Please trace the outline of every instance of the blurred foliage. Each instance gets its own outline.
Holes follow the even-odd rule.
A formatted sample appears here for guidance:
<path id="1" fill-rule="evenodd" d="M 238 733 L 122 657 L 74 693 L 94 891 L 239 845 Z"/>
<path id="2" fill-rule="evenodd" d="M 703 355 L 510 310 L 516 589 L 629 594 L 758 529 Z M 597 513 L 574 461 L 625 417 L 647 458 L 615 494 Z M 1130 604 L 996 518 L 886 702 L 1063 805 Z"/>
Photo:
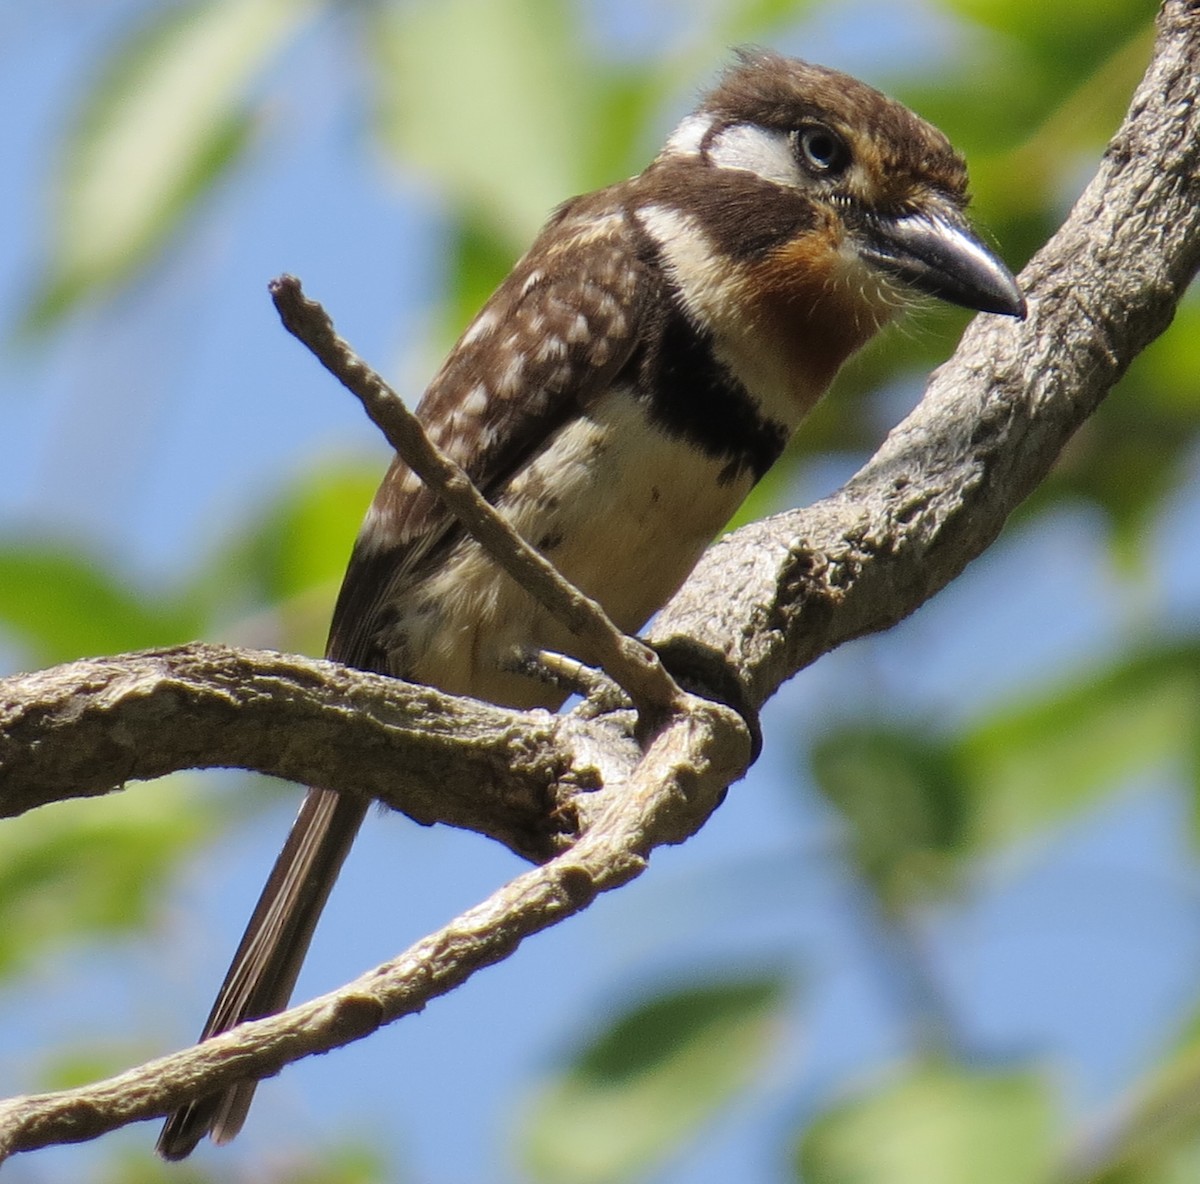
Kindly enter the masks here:
<path id="1" fill-rule="evenodd" d="M 249 523 L 239 523 L 224 546 L 206 563 L 197 583 L 198 598 L 209 605 L 214 617 L 235 623 L 231 626 L 247 644 L 269 644 L 297 652 L 322 653 L 332 604 L 349 556 L 359 521 L 378 484 L 378 474 L 350 462 L 329 462 L 307 473 L 294 485 L 283 489 Z M 269 625 L 256 617 L 265 607 Z"/>
<path id="2" fill-rule="evenodd" d="M 404 1184 L 372 1148 L 356 1143 L 347 1142 L 331 1147 L 320 1147 L 299 1152 L 285 1150 L 250 1170 L 229 1169 L 209 1170 L 193 1161 L 169 1164 L 145 1154 L 144 1149 L 131 1145 L 111 1154 L 95 1177 L 96 1184 Z"/>
<path id="3" fill-rule="evenodd" d="M 573 34 L 570 10 L 553 0 L 443 0 L 439 3 L 395 5 L 378 9 L 371 40 L 376 55 L 377 111 L 380 133 L 400 157 L 435 178 L 515 253 L 529 241 L 553 206 L 578 189 L 585 172 L 588 138 L 578 130 L 593 123 L 592 77 Z M 472 86 L 462 86 L 463 77 L 472 78 Z M 513 160 L 523 161 L 520 169 L 510 167 Z"/>
<path id="4" fill-rule="evenodd" d="M 696 9 L 686 35 L 643 63 L 589 45 L 582 5 L 565 0 L 192 0 L 129 5 L 129 22 L 85 84 L 60 148 L 43 282 L 28 303 L 24 327 L 50 336 L 84 305 L 112 300 L 189 230 L 192 218 L 254 156 L 275 90 L 295 83 L 278 64 L 301 33 L 343 38 L 377 146 L 437 189 L 447 230 L 445 336 L 462 328 L 556 201 L 637 170 L 728 44 L 782 39 L 803 17 L 833 11 L 833 3 L 717 0 Z M 1129 633 L 1083 670 L 1061 671 L 953 729 L 870 712 L 832 722 L 807 755 L 813 781 L 841 823 L 841 858 L 903 944 L 930 901 L 951 909 L 988 856 L 1084 814 L 1140 769 L 1171 768 L 1191 795 L 1200 836 L 1200 644 L 1193 635 Z M 795 1135 L 795 1171 L 809 1184 L 1084 1184 L 1183 1184 L 1200 1174 L 1200 1054 L 1193 1034 L 1149 1072 L 1122 1119 L 1080 1154 L 1046 1075 L 1027 1065 L 992 1070 L 941 1047 L 935 1058 L 914 1015 L 911 1060 L 818 1104 Z M 1143 0 L 1099 0 L 1071 7 L 1034 0 L 931 0 L 926 7 L 955 34 L 935 73 L 895 66 L 879 81 L 944 128 L 970 159 L 978 217 L 1017 266 L 1051 234 L 1124 111 L 1150 50 L 1152 6 Z M 31 665 L 206 636 L 319 652 L 330 601 L 376 474 L 331 461 L 231 528 L 227 541 L 168 592 L 144 593 L 71 542 L 0 539 L 0 625 Z M 550 1077 L 519 1126 L 520 1155 L 536 1180 L 620 1181 L 642 1179 L 731 1105 L 764 1071 L 791 987 L 777 977 L 711 982 L 698 970 L 694 986 L 641 999 L 605 1022 Z M 0 829 L 0 976 L 26 970 L 49 947 L 154 920 L 154 888 L 212 827 L 187 793 L 122 795 L 41 811 Z M 1133 586 L 1151 576 L 1148 541 L 1195 455 L 1200 406 L 1200 300 L 1185 300 L 1174 331 L 1148 350 L 1018 515 L 1018 529 L 1071 499 L 1101 511 L 1114 557 Z M 757 516 L 784 505 L 798 473 L 822 457 L 865 457 L 916 390 L 917 377 L 950 351 L 966 315 L 931 306 L 858 357 L 741 515 Z M 252 1179 L 364 1181 L 385 1178 L 372 1154 L 353 1148 L 257 1171 Z M 158 1180 L 163 1170 L 142 1154 L 114 1157 L 102 1179 Z M 90 1071 L 101 1062 L 85 1049 L 58 1065 L 58 1081 Z M 174 1166 L 169 1179 L 201 1182 L 204 1172 Z"/>
<path id="5" fill-rule="evenodd" d="M 1180 1104 L 1180 1099 L 1192 1099 L 1200 1090 L 1200 1017 L 1193 1017 L 1176 1049 L 1154 1070 L 1111 1125 L 1105 1141 L 1098 1147 L 1087 1148 L 1072 1166 L 1072 1184 L 1180 1184 L 1195 1179 L 1200 1166 L 1200 1137 L 1192 1107 Z"/>
<path id="6" fill-rule="evenodd" d="M 970 816 L 965 782 L 951 746 L 887 724 L 873 727 L 863 722 L 826 731 L 812 748 L 811 759 L 814 782 L 847 823 L 847 844 L 855 866 L 888 911 L 904 908 L 927 893 L 953 890 L 955 865 L 965 857 Z"/>
<path id="7" fill-rule="evenodd" d="M 73 941 L 127 931 L 156 919 L 162 885 L 186 852 L 211 832 L 212 820 L 187 791 L 170 793 L 161 785 L 153 791 L 127 792 L 102 798 L 70 801 L 7 820 L 0 830 L 0 978 L 35 966 L 49 950 Z M 186 787 L 188 779 L 176 777 Z"/>
<path id="8" fill-rule="evenodd" d="M 855 866 L 889 910 L 903 910 L 936 895 L 955 892 L 974 859 L 1064 820 L 1148 769 L 1171 768 L 1184 776 L 1200 814 L 1200 644 L 1181 636 L 1168 646 L 1146 646 L 1101 668 L 1083 672 L 1057 689 L 1030 694 L 1012 706 L 999 706 L 977 722 L 946 738 L 900 727 L 893 721 L 859 721 L 824 732 L 810 752 L 814 783 L 848 824 L 847 841 Z"/>
<path id="9" fill-rule="evenodd" d="M 956 754 L 965 777 L 975 821 L 975 840 L 992 845 L 1021 838 L 1089 806 L 1138 772 L 1154 768 L 1172 768 L 1185 777 L 1194 801 L 1200 802 L 1200 650 L 1195 639 L 1182 635 L 1166 645 L 1145 645 L 1131 655 L 1119 657 L 1103 668 L 1083 673 L 1054 693 L 1028 699 L 1009 709 L 1001 708 L 956 739 Z"/>
<path id="10" fill-rule="evenodd" d="M 31 666 L 48 665 L 76 658 L 192 640 L 203 628 L 204 616 L 189 604 L 190 596 L 148 595 L 127 584 L 81 546 L 71 551 L 68 543 L 52 544 L 8 538 L 0 547 L 0 624 L 14 635 Z"/>
<path id="11" fill-rule="evenodd" d="M 603 1184 L 638 1176 L 692 1135 L 728 1101 L 745 1088 L 764 1064 L 781 1023 L 780 1008 L 788 988 L 777 975 L 728 983 L 718 983 L 661 994 L 621 1015 L 586 1047 L 576 1053 L 563 1072 L 536 1101 L 525 1121 L 525 1157 L 535 1180 L 564 1184 Z"/>
<path id="12" fill-rule="evenodd" d="M 1046 1087 L 1036 1075 L 1026 1072 L 984 1073 L 936 1063 L 914 1066 L 835 1105 L 807 1129 L 800 1142 L 796 1160 L 805 1184 L 976 1184 L 1037 1184 L 1048 1179 L 1053 1163 L 1053 1117 Z"/>
<path id="13" fill-rule="evenodd" d="M 28 328 L 48 329 L 85 296 L 111 285 L 148 260 L 177 228 L 182 217 L 246 154 L 253 122 L 246 94 L 258 74 L 316 6 L 305 0 L 193 0 L 152 10 L 147 20 L 110 56 L 79 112 L 77 123 L 64 138 L 52 251 L 44 283 L 28 311 Z"/>

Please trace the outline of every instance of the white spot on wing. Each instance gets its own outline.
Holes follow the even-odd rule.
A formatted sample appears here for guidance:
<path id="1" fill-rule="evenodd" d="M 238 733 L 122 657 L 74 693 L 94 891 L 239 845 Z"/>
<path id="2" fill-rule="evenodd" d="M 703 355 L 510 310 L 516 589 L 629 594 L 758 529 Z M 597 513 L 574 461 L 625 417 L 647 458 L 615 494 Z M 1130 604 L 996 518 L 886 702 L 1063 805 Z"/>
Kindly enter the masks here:
<path id="1" fill-rule="evenodd" d="M 463 431 L 464 422 L 459 412 L 455 411 L 449 418 L 447 422 L 449 438 L 443 441 L 442 446 L 444 452 L 453 460 L 460 465 L 464 464 L 475 449 L 477 437 L 473 431 L 468 433 Z"/>
<path id="2" fill-rule="evenodd" d="M 624 211 L 620 209 L 599 217 L 588 216 L 583 218 L 577 216 L 561 224 L 561 229 L 571 233 L 565 233 L 547 245 L 547 257 L 552 261 L 557 261 L 560 256 L 571 256 L 581 248 L 594 242 L 609 238 L 622 230 L 625 217 Z"/>
<path id="3" fill-rule="evenodd" d="M 478 383 L 466 396 L 462 404 L 462 409 L 465 414 L 473 417 L 481 415 L 486 409 L 489 401 L 488 388 L 482 383 Z"/>
<path id="4" fill-rule="evenodd" d="M 498 318 L 495 312 L 487 309 L 479 314 L 463 335 L 461 345 L 470 345 L 482 339 L 492 333 L 497 326 Z"/>
<path id="5" fill-rule="evenodd" d="M 497 379 L 497 387 L 500 392 L 515 393 L 521 380 L 525 364 L 524 355 L 518 352 L 513 352 L 509 357 L 507 363 Z"/>
<path id="6" fill-rule="evenodd" d="M 581 313 L 577 313 L 568 324 L 564 335 L 567 342 L 573 344 L 580 344 L 586 341 L 590 334 L 589 320 Z"/>
<path id="7" fill-rule="evenodd" d="M 566 346 L 562 339 L 554 335 L 546 335 L 539 341 L 535 356 L 536 360 L 540 363 L 548 362 L 554 359 L 559 359 L 564 357 L 566 353 Z"/>
<path id="8" fill-rule="evenodd" d="M 606 318 L 618 318 L 620 311 L 617 302 L 613 295 L 608 290 L 601 290 L 596 297 L 596 310 L 599 315 Z"/>

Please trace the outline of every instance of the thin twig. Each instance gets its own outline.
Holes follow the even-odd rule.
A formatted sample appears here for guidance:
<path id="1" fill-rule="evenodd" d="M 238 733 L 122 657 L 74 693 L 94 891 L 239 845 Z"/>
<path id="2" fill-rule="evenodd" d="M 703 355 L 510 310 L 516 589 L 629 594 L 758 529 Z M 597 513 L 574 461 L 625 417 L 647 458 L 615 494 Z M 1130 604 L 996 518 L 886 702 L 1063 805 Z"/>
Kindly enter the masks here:
<path id="1" fill-rule="evenodd" d="M 489 504 L 460 466 L 434 444 L 415 415 L 409 411 L 397 393 L 339 337 L 328 314 L 319 303 L 306 297 L 298 279 L 284 274 L 270 284 L 271 295 L 285 327 L 306 346 L 331 373 L 356 396 L 401 458 L 433 491 L 489 556 L 585 644 L 606 673 L 627 693 L 641 715 L 661 720 L 680 701 L 681 691 L 652 650 L 618 630 L 599 604 L 574 587 Z"/>

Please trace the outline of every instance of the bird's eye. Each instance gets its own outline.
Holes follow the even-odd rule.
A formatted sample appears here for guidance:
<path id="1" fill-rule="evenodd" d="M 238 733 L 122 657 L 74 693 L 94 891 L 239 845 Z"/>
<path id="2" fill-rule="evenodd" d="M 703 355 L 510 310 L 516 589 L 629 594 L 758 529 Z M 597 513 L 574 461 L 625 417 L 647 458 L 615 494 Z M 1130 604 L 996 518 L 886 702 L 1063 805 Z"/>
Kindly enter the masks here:
<path id="1" fill-rule="evenodd" d="M 796 153 L 800 163 L 810 174 L 827 176 L 841 174 L 850 163 L 850 150 L 842 137 L 824 125 L 813 124 L 800 128 L 795 134 Z"/>

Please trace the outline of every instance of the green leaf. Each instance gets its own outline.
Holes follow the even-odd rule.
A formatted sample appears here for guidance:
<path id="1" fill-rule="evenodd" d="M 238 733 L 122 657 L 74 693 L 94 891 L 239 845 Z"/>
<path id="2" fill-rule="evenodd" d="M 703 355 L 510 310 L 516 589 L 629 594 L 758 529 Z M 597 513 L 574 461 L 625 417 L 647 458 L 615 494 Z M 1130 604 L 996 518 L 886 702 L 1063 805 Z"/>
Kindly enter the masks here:
<path id="1" fill-rule="evenodd" d="M 1041 0 L 943 0 L 946 7 L 1003 35 L 1010 43 L 1018 45 L 1030 57 L 1057 68 L 1061 77 L 1080 76 L 1094 69 L 1119 44 L 1150 22 L 1150 7 L 1142 0 L 1092 0 L 1086 5 L 1050 5 Z"/>
<path id="2" fill-rule="evenodd" d="M 52 664 L 85 656 L 93 656 L 187 641 L 196 637 L 202 624 L 196 612 L 173 598 L 142 596 L 86 557 L 61 547 L 30 543 L 10 543 L 0 549 L 0 627 L 12 634 L 26 655 L 37 664 Z"/>
<path id="3" fill-rule="evenodd" d="M 1177 415 L 1177 431 L 1190 438 L 1200 426 L 1200 299 L 1195 292 L 1190 292 L 1176 308 L 1171 331 L 1155 340 L 1138 358 L 1135 363 L 1140 379 L 1131 402 L 1140 409 L 1146 401 L 1157 404 L 1161 412 Z"/>
<path id="4" fill-rule="evenodd" d="M 209 1169 L 194 1161 L 169 1165 L 146 1153 L 142 1147 L 119 1144 L 98 1154 L 99 1161 L 87 1179 L 95 1184 L 227 1184 L 247 1177 L 232 1174 L 227 1168 Z M 271 1179 L 279 1178 L 271 1174 L 260 1178 Z"/>
<path id="5" fill-rule="evenodd" d="M 377 115 L 383 138 L 406 161 L 430 173 L 460 209 L 469 209 L 515 249 L 524 249 L 553 207 L 586 186 L 588 112 L 593 99 L 591 70 L 578 50 L 572 9 L 560 0 L 442 0 L 381 7 L 370 27 L 371 50 L 376 56 Z"/>
<path id="6" fill-rule="evenodd" d="M 321 652 L 336 592 L 347 563 L 357 530 L 381 476 L 381 466 L 349 462 L 331 462 L 312 472 L 292 488 L 284 490 L 262 514 L 205 565 L 189 595 L 211 605 L 219 615 L 258 613 L 267 605 L 276 611 L 282 631 L 273 643 L 300 652 Z"/>
<path id="7" fill-rule="evenodd" d="M 1137 1174 L 1111 1178 L 1111 1184 L 1194 1184 L 1200 1177 L 1200 1137 L 1194 1135 L 1190 1142 L 1163 1148 L 1152 1163 L 1140 1168 Z"/>
<path id="8" fill-rule="evenodd" d="M 1111 529 L 1110 541 L 1115 559 L 1126 572 L 1153 580 L 1153 545 L 1159 534 L 1155 523 L 1163 505 L 1189 477 L 1200 418 L 1200 301 L 1193 297 L 1180 304 L 1173 327 L 1136 360 L 1116 390 L 1077 435 L 1049 481 L 1036 494 L 1037 503 L 1045 505 L 1073 494 L 1088 498 L 1105 512 Z"/>
<path id="9" fill-rule="evenodd" d="M 1200 1080 L 1200 1016 L 1192 1015 L 1174 1052 L 1153 1066 L 1145 1078 L 1106 1119 L 1101 1127 L 1085 1131 L 1084 1139 L 1075 1152 L 1072 1180 L 1079 1184 L 1189 1184 L 1200 1177 Z"/>
<path id="10" fill-rule="evenodd" d="M 1151 575 L 1145 567 L 1154 560 L 1150 545 L 1156 537 L 1154 522 L 1165 501 L 1185 479 L 1195 445 L 1195 417 L 1182 409 L 1167 409 L 1163 404 L 1164 388 L 1156 386 L 1152 394 L 1142 369 L 1135 367 L 1102 410 L 1080 430 L 1052 477 L 1035 494 L 1036 508 L 1061 503 L 1072 495 L 1085 497 L 1105 514 L 1110 531 L 1109 540 L 1114 559 L 1126 573 Z"/>
<path id="11" fill-rule="evenodd" d="M 385 1184 L 409 1179 L 407 1175 L 399 1176 L 378 1146 L 345 1139 L 331 1146 L 318 1142 L 318 1135 L 305 1131 L 286 1141 L 286 1145 L 269 1145 L 257 1155 L 244 1156 L 237 1168 L 217 1160 L 208 1166 L 197 1157 L 185 1162 L 167 1164 L 147 1152 L 135 1139 L 113 1146 L 86 1179 L 93 1184 L 250 1184 Z M 97 1149 L 92 1150 L 92 1160 L 103 1154 Z"/>
<path id="12" fill-rule="evenodd" d="M 188 796 L 172 792 L 160 781 L 153 791 L 112 794 L 100 799 L 63 802 L 6 821 L 0 831 L 0 976 L 10 975 L 42 958 L 47 947 L 60 946 L 84 936 L 127 931 L 143 925 L 159 905 L 162 884 L 174 872 L 178 857 L 210 832 L 209 814 Z"/>
<path id="13" fill-rule="evenodd" d="M 1105 56 L 1095 68 L 1089 68 L 1071 92 L 1046 96 L 1039 109 L 1038 124 L 1028 137 L 1011 151 L 989 156 L 975 156 L 972 161 L 972 178 L 976 187 L 989 194 L 989 205 L 1010 215 L 1044 216 L 1061 201 L 1062 187 L 1082 155 L 1093 159 L 1120 124 L 1152 50 L 1153 29 L 1138 20 L 1127 42 L 1104 43 Z M 1053 70 L 1047 84 L 1057 88 L 1067 79 Z"/>
<path id="14" fill-rule="evenodd" d="M 765 976 L 738 982 L 698 987 L 649 1000 L 621 1017 L 587 1047 L 557 1081 L 547 1087 L 531 1108 L 522 1137 L 525 1158 L 535 1179 L 562 1184 L 600 1184 L 631 1179 L 658 1162 L 695 1132 L 748 1083 L 767 1057 L 780 1027 L 785 987 L 783 979 Z"/>
<path id="15" fill-rule="evenodd" d="M 1053 1118 L 1048 1089 L 1035 1073 L 982 1073 L 937 1064 L 918 1067 L 879 1088 L 837 1106 L 818 1119 L 801 1138 L 796 1162 L 805 1184 L 988 1184 L 1041 1184 L 1051 1178 Z"/>
<path id="16" fill-rule="evenodd" d="M 446 348 L 454 341 L 504 279 L 514 263 L 516 251 L 508 235 L 500 234 L 489 219 L 474 211 L 466 210 L 459 219 L 447 253 L 448 293 L 443 323 Z"/>
<path id="17" fill-rule="evenodd" d="M 1200 654 L 1195 645 L 1185 644 L 1142 653 L 1097 672 L 1037 701 L 994 716 L 960 740 L 958 758 L 977 795 L 978 841 L 991 845 L 1026 835 L 1085 806 L 1135 772 L 1158 763 L 1173 761 L 1190 770 L 1200 735 Z"/>
<path id="18" fill-rule="evenodd" d="M 864 725 L 827 732 L 812 750 L 812 768 L 819 790 L 839 811 L 848 825 L 848 845 L 858 871 L 873 885 L 883 903 L 895 909 L 952 884 L 955 861 L 963 855 L 968 826 L 968 800 L 964 781 L 950 746 L 898 728 Z"/>
<path id="19" fill-rule="evenodd" d="M 815 745 L 811 758 L 815 783 L 848 824 L 848 848 L 855 864 L 886 906 L 895 909 L 954 887 L 960 862 L 980 850 L 1004 845 L 1085 809 L 1138 771 L 1166 764 L 1195 780 L 1197 836 L 1200 841 L 1200 648 L 1188 641 L 1138 652 L 1031 701 L 995 712 L 951 741 L 943 741 L 892 727 L 861 725 L 829 731 Z"/>
<path id="20" fill-rule="evenodd" d="M 154 1055 L 141 1041 L 99 1038 L 85 1042 L 73 1031 L 70 1043 L 49 1049 L 38 1068 L 37 1084 L 38 1090 L 53 1091 L 74 1089 L 113 1075 Z"/>
<path id="21" fill-rule="evenodd" d="M 249 532 L 249 544 L 244 548 L 235 548 L 243 567 L 243 576 L 250 579 L 267 601 L 277 601 L 302 593 L 315 586 L 339 579 L 345 570 L 354 539 L 382 474 L 372 466 L 351 462 L 331 462 L 308 474 L 295 487 L 282 491 L 275 502 Z"/>
<path id="22" fill-rule="evenodd" d="M 796 22 L 809 13 L 814 6 L 812 0 L 724 0 L 723 11 L 719 15 L 713 39 L 718 46 L 725 47 L 756 41 L 787 21 Z"/>
<path id="23" fill-rule="evenodd" d="M 28 329 L 46 328 L 97 287 L 123 279 L 159 247 L 184 216 L 243 153 L 251 124 L 245 109 L 245 91 L 256 74 L 314 8 L 310 0 L 195 0 L 152 10 L 151 19 L 120 47 L 87 97 L 76 127 L 67 139 L 57 193 L 48 276 L 26 317 Z"/>

